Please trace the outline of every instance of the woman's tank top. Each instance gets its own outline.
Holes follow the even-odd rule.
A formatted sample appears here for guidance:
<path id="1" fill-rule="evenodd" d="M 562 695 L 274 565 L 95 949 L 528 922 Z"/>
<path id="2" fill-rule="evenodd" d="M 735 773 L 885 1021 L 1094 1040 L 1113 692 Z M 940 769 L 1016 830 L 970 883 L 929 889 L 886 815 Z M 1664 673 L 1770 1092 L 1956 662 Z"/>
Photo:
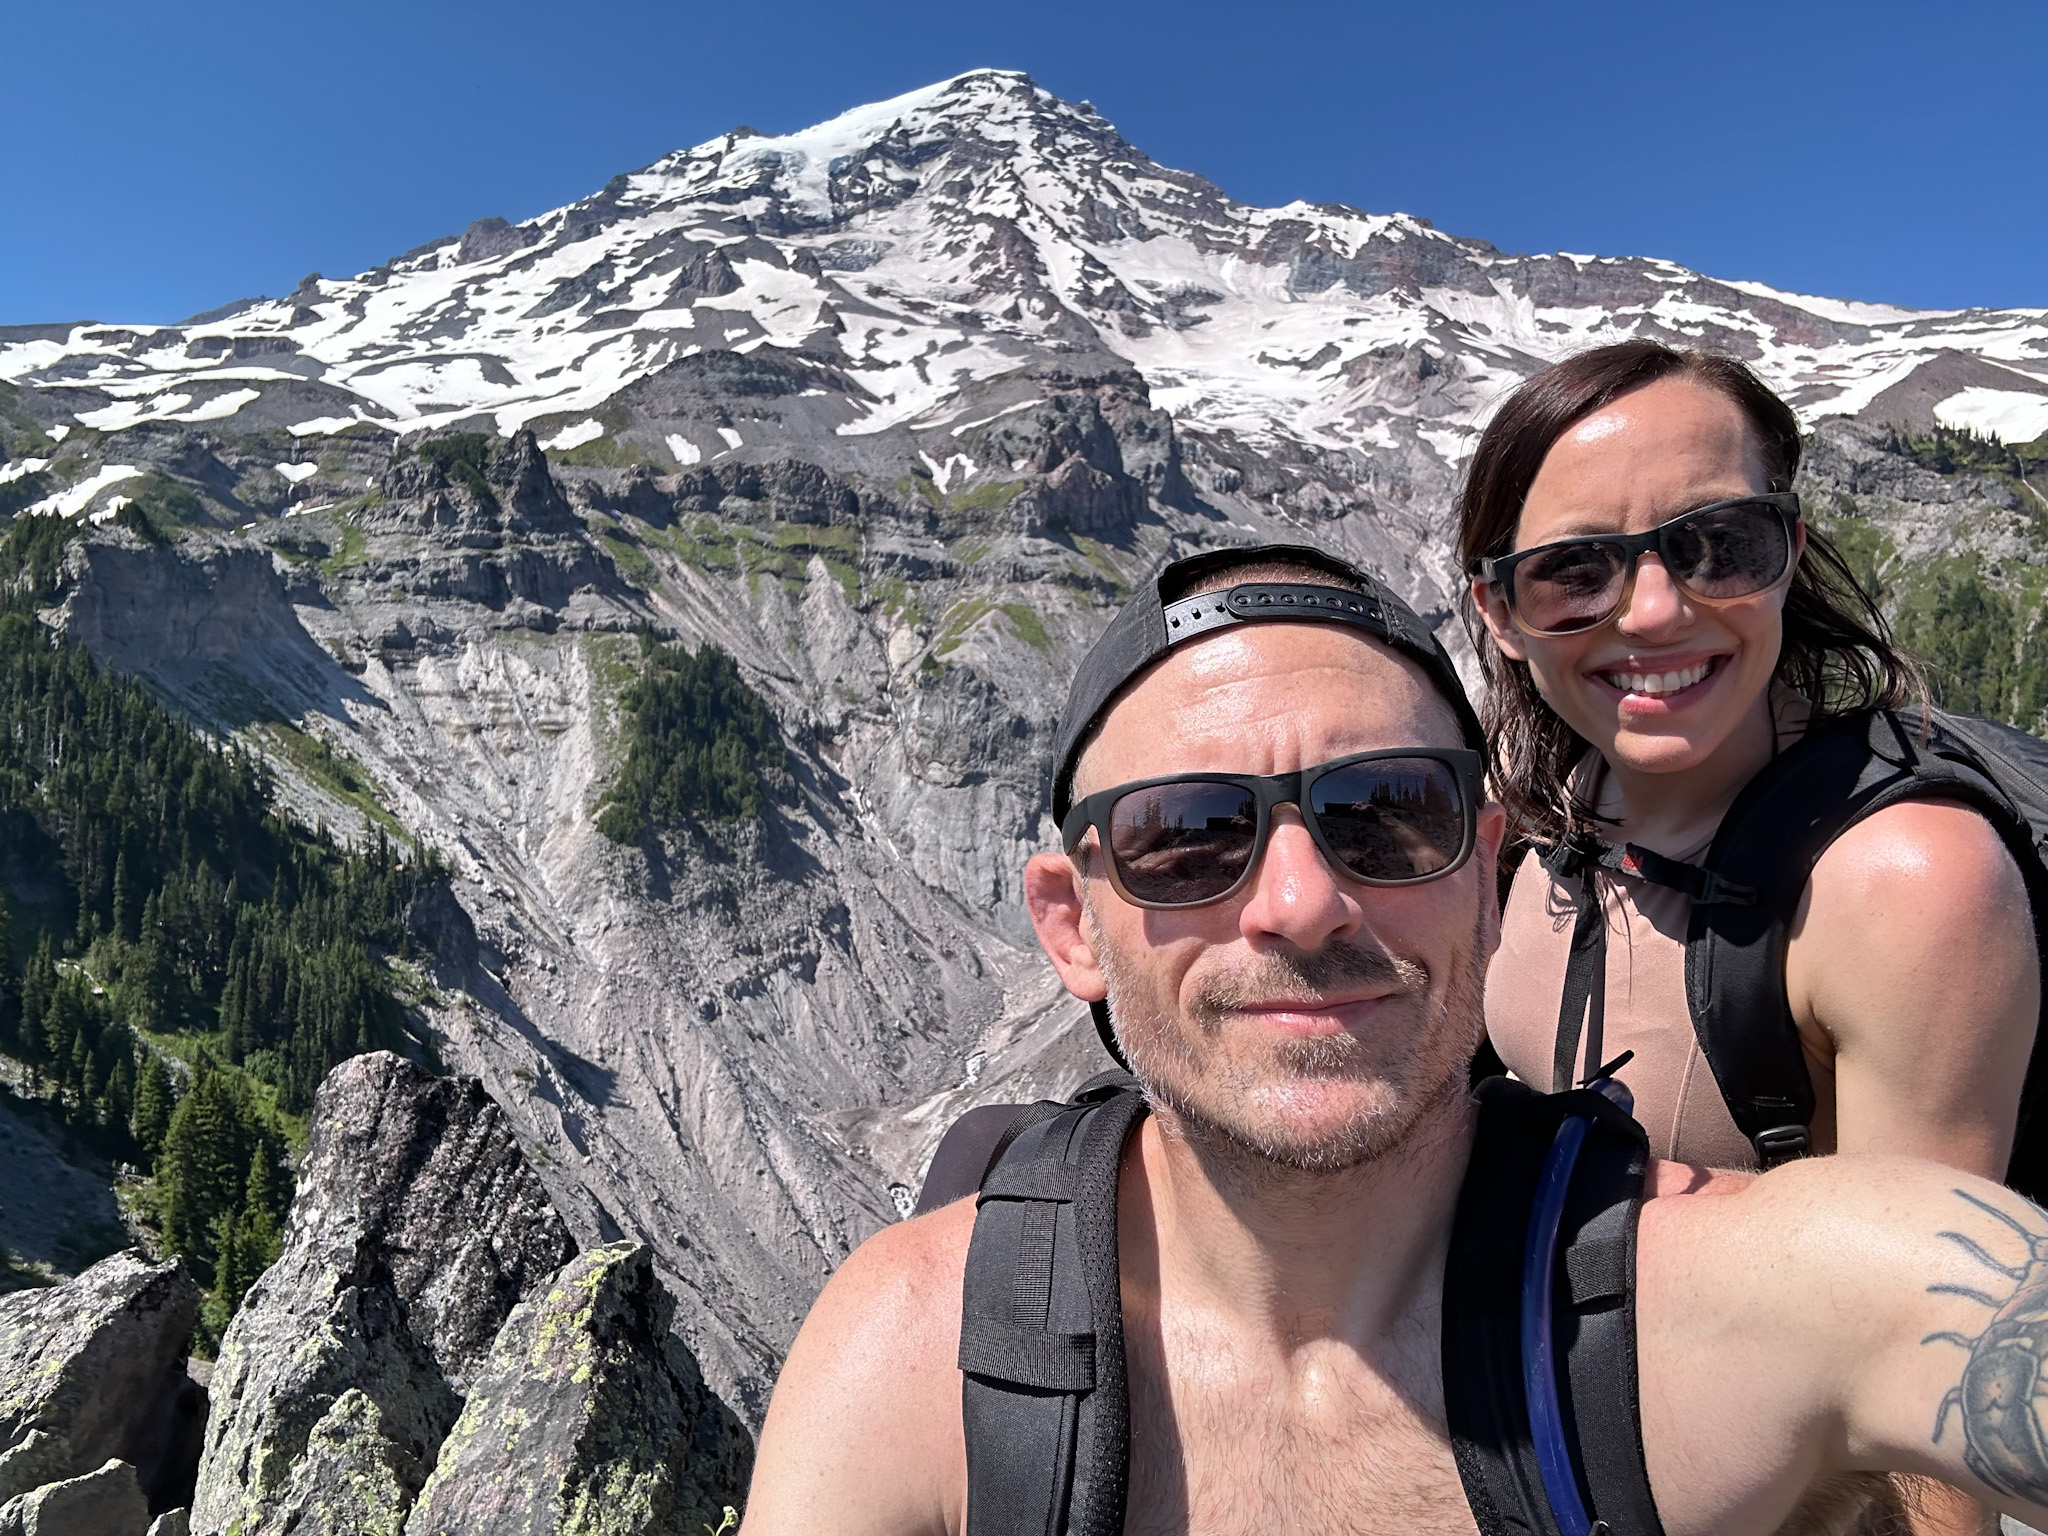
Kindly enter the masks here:
<path id="1" fill-rule="evenodd" d="M 1584 1060 L 1591 1039 L 1582 1039 L 1574 1081 L 1629 1049 L 1636 1054 L 1617 1076 L 1629 1087 L 1654 1155 L 1718 1168 L 1755 1169 L 1755 1151 L 1732 1119 L 1696 1039 L 1686 995 L 1684 949 L 1690 901 L 1683 893 L 1628 875 L 1603 872 L 1598 883 L 1607 927 L 1604 1023 L 1596 1060 Z M 1517 1077 L 1546 1092 L 1551 1086 L 1555 1042 L 1575 912 L 1574 889 L 1556 880 L 1537 854 L 1531 853 L 1516 874 L 1503 919 L 1501 945 L 1489 967 L 1485 996 L 1488 1031 L 1499 1055 Z M 1820 1107 L 1813 1130 L 1817 1149 L 1833 1150 L 1833 1073 L 1807 1053 Z M 1710 839 L 1673 856 L 1692 862 L 1705 855 Z"/>

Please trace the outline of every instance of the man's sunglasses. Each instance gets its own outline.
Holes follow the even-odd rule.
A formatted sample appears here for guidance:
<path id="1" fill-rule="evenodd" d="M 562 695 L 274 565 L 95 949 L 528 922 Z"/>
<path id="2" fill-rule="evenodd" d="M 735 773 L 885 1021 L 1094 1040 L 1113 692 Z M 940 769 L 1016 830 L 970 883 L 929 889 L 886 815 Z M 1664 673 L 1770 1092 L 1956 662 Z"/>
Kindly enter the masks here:
<path id="1" fill-rule="evenodd" d="M 1797 493 L 1781 492 L 1723 501 L 1696 508 L 1646 532 L 1569 538 L 1474 562 L 1472 574 L 1499 587 L 1515 625 L 1532 636 L 1558 636 L 1594 628 L 1610 620 L 1627 604 L 1641 555 L 1655 550 L 1673 581 L 1690 597 L 1713 604 L 1757 595 L 1790 580 L 1797 558 L 1800 509 Z"/>
<path id="2" fill-rule="evenodd" d="M 1087 796 L 1072 807 L 1062 826 L 1063 847 L 1072 855 L 1091 826 L 1097 831 L 1113 888 L 1128 902 L 1149 909 L 1196 908 L 1232 896 L 1255 871 L 1266 847 L 1276 806 L 1293 804 L 1330 864 L 1354 881 L 1373 886 L 1400 886 L 1436 879 L 1456 871 L 1471 854 L 1481 793 L 1482 758 L 1471 750 L 1407 747 L 1348 755 L 1290 773 L 1268 776 L 1192 773 L 1120 785 Z"/>

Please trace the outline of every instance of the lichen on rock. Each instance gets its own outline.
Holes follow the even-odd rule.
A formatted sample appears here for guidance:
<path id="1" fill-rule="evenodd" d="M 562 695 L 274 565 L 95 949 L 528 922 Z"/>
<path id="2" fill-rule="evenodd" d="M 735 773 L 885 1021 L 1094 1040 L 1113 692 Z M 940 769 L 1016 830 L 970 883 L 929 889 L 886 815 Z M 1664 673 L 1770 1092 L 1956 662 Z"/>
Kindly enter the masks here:
<path id="1" fill-rule="evenodd" d="M 688 1536 L 715 1527 L 725 1506 L 740 1497 L 751 1467 L 752 1445 L 744 1427 L 706 1387 L 695 1365 L 669 1336 L 674 1304 L 658 1282 L 647 1247 L 622 1243 L 589 1251 L 568 1265 L 543 1292 L 520 1306 L 508 1321 L 406 1526 L 406 1536 Z"/>
<path id="2" fill-rule="evenodd" d="M 185 1362 L 200 1301 L 199 1289 L 179 1262 L 156 1264 L 137 1251 L 111 1255 L 64 1285 L 0 1298 L 0 1499 L 24 1495 L 48 1483 L 79 1477 L 117 1458 L 130 1466 L 129 1479 L 158 1508 L 181 1500 L 189 1489 L 205 1395 L 186 1373 Z"/>

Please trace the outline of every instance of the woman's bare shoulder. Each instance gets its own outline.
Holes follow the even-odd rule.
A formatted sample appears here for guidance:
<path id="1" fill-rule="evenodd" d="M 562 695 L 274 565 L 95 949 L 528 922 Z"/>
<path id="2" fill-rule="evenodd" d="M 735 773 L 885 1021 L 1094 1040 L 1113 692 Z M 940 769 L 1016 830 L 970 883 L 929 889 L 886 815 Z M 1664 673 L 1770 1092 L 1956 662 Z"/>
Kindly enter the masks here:
<path id="1" fill-rule="evenodd" d="M 2021 874 L 1996 829 L 1977 809 L 1950 800 L 1915 800 L 1888 806 L 1843 832 L 1816 863 L 1810 887 L 1816 896 L 1825 895 L 1862 905 L 1874 900 L 1889 907 L 1900 896 L 1912 901 L 1914 911 L 1932 899 L 2001 903 L 2027 899 Z"/>

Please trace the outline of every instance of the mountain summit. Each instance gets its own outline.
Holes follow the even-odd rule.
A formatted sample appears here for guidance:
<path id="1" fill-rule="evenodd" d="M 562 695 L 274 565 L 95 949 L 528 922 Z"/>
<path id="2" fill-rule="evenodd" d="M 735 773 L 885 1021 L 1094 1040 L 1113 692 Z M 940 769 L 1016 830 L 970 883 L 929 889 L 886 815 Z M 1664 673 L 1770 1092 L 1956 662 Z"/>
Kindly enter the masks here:
<path id="1" fill-rule="evenodd" d="M 777 348 L 831 360 L 850 384 L 832 405 L 840 435 L 952 426 L 970 389 L 1046 353 L 1107 352 L 1136 366 L 1185 430 L 1228 432 L 1261 447 L 1288 440 L 1339 453 L 1383 451 L 1400 438 L 1452 456 L 1494 397 L 1538 364 L 1591 343 L 1647 333 L 1745 355 L 1811 419 L 1838 413 L 1970 425 L 2028 438 L 2048 423 L 2048 320 L 2041 311 L 1925 313 L 1803 297 L 1714 280 L 1662 260 L 1507 255 L 1410 217 L 1299 203 L 1268 210 L 1234 202 L 1203 178 L 1154 164 L 1090 108 L 1062 102 L 1020 73 L 982 69 L 778 138 L 736 131 L 616 179 L 595 196 L 516 225 L 492 219 L 349 280 L 308 279 L 292 294 L 177 327 L 95 326 L 0 333 L 0 379 L 75 391 L 78 420 L 105 432 L 152 420 L 249 422 L 313 435 L 365 420 L 401 433 L 481 420 L 506 433 L 531 422 L 551 441 L 596 435 L 598 409 L 625 387 L 687 356 Z M 728 450 L 715 434 L 667 448 L 678 463 Z"/>

